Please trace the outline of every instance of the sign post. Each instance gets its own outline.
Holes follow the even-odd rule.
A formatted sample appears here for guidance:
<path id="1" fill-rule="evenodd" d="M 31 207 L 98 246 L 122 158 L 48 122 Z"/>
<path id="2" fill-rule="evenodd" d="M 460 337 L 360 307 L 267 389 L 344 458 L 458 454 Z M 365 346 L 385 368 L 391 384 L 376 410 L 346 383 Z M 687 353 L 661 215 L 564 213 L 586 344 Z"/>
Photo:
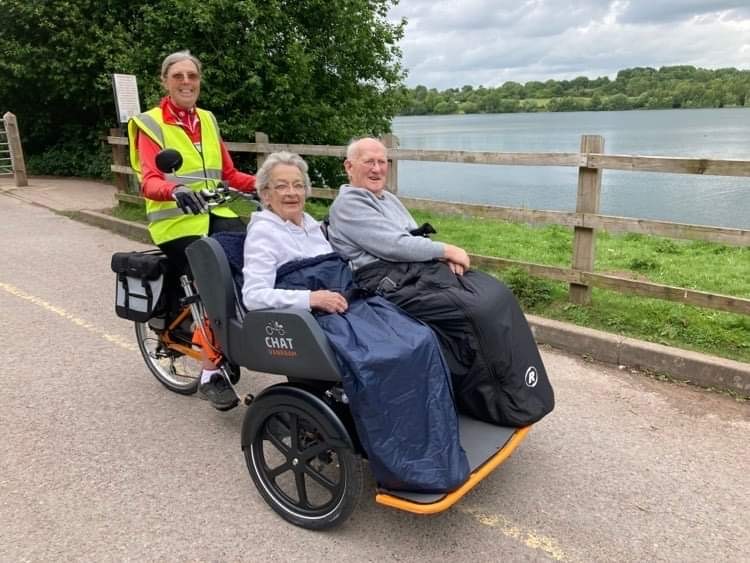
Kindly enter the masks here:
<path id="1" fill-rule="evenodd" d="M 112 77 L 115 102 L 117 111 L 118 123 L 122 124 L 127 123 L 130 118 L 141 113 L 136 77 L 135 75 L 119 74 L 113 74 Z"/>
<path id="2" fill-rule="evenodd" d="M 122 137 L 125 133 L 123 125 L 127 123 L 130 118 L 141 113 L 136 76 L 125 74 L 112 74 L 112 81 L 117 117 L 118 127 L 110 130 L 110 136 Z M 125 167 L 128 163 L 126 146 L 112 144 L 113 162 L 116 166 Z M 114 176 L 117 190 L 124 193 L 128 191 L 130 181 L 127 175 L 121 172 L 116 172 Z"/>

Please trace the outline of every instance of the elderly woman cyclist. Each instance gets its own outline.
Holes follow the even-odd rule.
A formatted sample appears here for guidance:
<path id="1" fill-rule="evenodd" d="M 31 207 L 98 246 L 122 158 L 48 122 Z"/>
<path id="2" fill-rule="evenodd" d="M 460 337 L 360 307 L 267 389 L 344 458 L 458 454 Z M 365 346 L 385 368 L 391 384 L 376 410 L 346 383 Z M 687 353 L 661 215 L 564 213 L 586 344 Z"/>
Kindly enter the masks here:
<path id="1" fill-rule="evenodd" d="M 244 231 L 245 223 L 227 206 L 215 207 L 209 214 L 199 193 L 202 188 L 211 188 L 220 179 L 243 191 L 254 191 L 255 178 L 236 169 L 222 140 L 216 119 L 212 113 L 196 106 L 200 91 L 202 66 L 200 61 L 188 51 L 180 51 L 168 55 L 161 64 L 161 80 L 165 95 L 157 106 L 131 119 L 128 125 L 131 164 L 138 177 L 145 200 L 150 234 L 154 243 L 167 255 L 174 273 L 169 282 L 176 285 L 179 274 L 189 274 L 189 266 L 184 252 L 187 246 L 206 234 L 227 231 Z M 204 354 L 199 393 L 218 408 L 225 409 L 236 404 L 236 396 L 223 379 L 212 361 Z M 183 180 L 165 175 L 156 165 L 156 154 L 164 148 L 174 148 L 183 155 L 183 164 L 178 171 L 180 175 L 201 177 L 205 180 Z M 179 309 L 175 299 L 169 306 L 173 315 Z M 176 290 L 169 295 L 179 295 Z"/>

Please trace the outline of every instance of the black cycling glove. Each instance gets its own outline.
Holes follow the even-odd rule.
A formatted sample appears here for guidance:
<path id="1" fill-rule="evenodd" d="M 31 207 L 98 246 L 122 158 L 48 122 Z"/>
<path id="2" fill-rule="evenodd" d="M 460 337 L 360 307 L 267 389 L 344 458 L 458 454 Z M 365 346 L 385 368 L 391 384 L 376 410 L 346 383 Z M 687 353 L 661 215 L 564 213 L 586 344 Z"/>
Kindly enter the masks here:
<path id="1" fill-rule="evenodd" d="M 198 192 L 195 192 L 183 185 L 177 185 L 172 192 L 172 197 L 183 211 L 185 213 L 199 214 L 204 212 L 208 209 L 206 203 Z"/>

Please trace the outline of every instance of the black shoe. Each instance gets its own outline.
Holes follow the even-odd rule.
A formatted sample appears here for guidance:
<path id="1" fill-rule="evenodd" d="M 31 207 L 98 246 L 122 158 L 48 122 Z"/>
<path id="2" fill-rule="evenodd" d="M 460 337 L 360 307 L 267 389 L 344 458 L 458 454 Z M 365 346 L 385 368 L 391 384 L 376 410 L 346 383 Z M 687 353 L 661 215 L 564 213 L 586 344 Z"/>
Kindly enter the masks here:
<path id="1" fill-rule="evenodd" d="M 210 401 L 213 407 L 221 411 L 226 411 L 231 409 L 238 405 L 239 401 L 234 391 L 221 373 L 218 372 L 211 375 L 210 380 L 205 383 L 201 382 L 198 388 L 198 392 L 201 398 Z"/>

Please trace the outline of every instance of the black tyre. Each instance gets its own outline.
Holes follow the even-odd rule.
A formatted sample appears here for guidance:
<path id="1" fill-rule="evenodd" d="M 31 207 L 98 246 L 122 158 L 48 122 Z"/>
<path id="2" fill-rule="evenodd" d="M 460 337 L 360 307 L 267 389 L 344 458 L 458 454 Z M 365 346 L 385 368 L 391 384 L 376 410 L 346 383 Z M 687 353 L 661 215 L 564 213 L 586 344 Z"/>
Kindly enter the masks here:
<path id="1" fill-rule="evenodd" d="M 144 360 L 149 369 L 159 382 L 172 391 L 181 394 L 187 395 L 194 394 L 197 390 L 202 369 L 202 361 L 168 348 L 164 345 L 159 332 L 150 327 L 148 323 L 135 322 L 135 328 L 136 340 Z M 190 346 L 190 342 L 185 342 L 185 346 Z"/>
<path id="2" fill-rule="evenodd" d="M 362 462 L 352 449 L 350 440 L 341 423 L 323 401 L 306 391 L 289 387 L 283 390 L 278 385 L 273 393 L 258 397 L 249 408 L 243 430 L 243 446 L 248 469 L 256 487 L 267 503 L 283 518 L 293 524 L 309 529 L 319 530 L 334 527 L 345 521 L 355 508 L 362 490 Z"/>

